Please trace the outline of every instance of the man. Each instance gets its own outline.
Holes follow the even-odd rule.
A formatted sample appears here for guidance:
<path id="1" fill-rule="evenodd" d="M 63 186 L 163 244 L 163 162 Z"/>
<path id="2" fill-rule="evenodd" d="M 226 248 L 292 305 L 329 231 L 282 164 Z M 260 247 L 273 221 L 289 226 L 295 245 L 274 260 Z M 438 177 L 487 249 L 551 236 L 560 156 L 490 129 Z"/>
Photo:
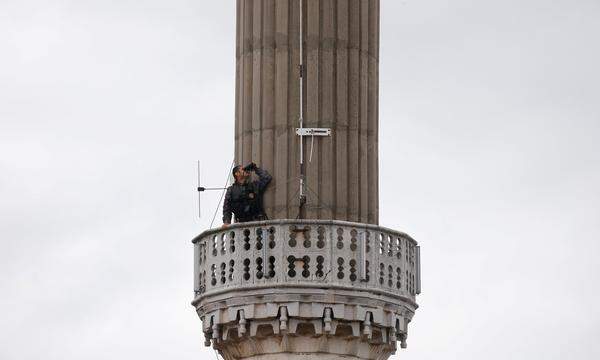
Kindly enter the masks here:
<path id="1" fill-rule="evenodd" d="M 232 221 L 232 214 L 234 214 L 236 222 L 242 222 L 266 220 L 267 218 L 263 208 L 262 199 L 265 189 L 273 177 L 266 171 L 260 168 L 255 163 L 251 163 L 244 167 L 238 165 L 234 167 L 232 172 L 236 182 L 228 188 L 226 194 L 223 209 L 223 227 L 230 225 Z M 259 179 L 255 181 L 250 181 L 251 172 L 255 173 Z"/>

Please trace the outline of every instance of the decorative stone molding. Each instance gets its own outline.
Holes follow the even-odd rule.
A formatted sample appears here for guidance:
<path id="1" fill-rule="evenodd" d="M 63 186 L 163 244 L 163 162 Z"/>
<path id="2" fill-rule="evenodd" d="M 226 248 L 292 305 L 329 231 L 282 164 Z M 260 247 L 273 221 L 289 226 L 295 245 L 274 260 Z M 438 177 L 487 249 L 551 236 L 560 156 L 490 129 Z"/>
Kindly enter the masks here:
<path id="1" fill-rule="evenodd" d="M 202 321 L 207 345 L 219 350 L 225 359 L 267 359 L 267 355 L 282 354 L 300 356 L 316 353 L 362 359 L 386 359 L 396 351 L 396 342 L 400 341 L 402 347 L 406 347 L 407 327 L 417 307 L 415 297 L 420 288 L 419 249 L 416 242 L 406 234 L 377 226 L 337 221 L 303 220 L 277 220 L 233 225 L 229 228 L 206 231 L 193 240 L 195 249 L 195 299 L 193 303 Z"/>

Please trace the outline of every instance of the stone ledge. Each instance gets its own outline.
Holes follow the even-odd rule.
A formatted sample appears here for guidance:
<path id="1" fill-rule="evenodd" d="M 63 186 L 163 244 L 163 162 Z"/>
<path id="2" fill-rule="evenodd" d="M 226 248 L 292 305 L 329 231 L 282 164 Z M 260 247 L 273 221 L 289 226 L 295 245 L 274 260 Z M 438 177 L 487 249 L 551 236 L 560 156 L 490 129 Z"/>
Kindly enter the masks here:
<path id="1" fill-rule="evenodd" d="M 266 291 L 260 294 L 247 294 L 240 292 L 205 299 L 197 304 L 197 312 L 202 321 L 207 346 L 211 345 L 222 352 L 231 351 L 239 352 L 240 357 L 246 357 L 269 353 L 288 352 L 292 350 L 296 352 L 308 352 L 320 349 L 325 352 L 348 356 L 359 356 L 353 352 L 339 350 L 347 347 L 335 345 L 339 341 L 356 343 L 356 347 L 365 347 L 375 354 L 367 355 L 363 349 L 359 358 L 376 359 L 385 353 L 387 357 L 396 350 L 396 341 L 401 341 L 401 347 L 406 347 L 407 327 L 414 314 L 415 308 L 410 304 L 380 296 L 357 296 L 347 292 L 325 291 L 321 293 L 268 293 Z M 295 345 L 290 347 L 272 346 L 266 353 L 263 345 L 260 351 L 248 347 L 247 342 L 267 341 L 266 338 L 275 338 L 284 344 L 282 339 L 286 338 Z M 319 347 L 304 347 L 307 340 L 299 340 L 295 337 L 310 339 L 323 338 L 324 343 L 320 343 Z"/>

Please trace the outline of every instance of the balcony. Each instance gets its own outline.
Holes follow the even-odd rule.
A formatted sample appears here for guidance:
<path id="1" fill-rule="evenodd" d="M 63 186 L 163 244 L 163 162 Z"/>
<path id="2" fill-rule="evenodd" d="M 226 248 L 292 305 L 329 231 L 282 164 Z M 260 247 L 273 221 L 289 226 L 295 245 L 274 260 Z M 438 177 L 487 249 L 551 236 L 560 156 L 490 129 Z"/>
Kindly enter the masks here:
<path id="1" fill-rule="evenodd" d="M 365 340 L 372 344 L 386 345 L 388 350 L 395 351 L 395 343 L 398 338 L 404 348 L 407 331 L 406 327 L 417 307 L 415 296 L 420 293 L 420 253 L 416 241 L 404 233 L 373 225 L 338 221 L 308 220 L 274 220 L 269 221 L 235 224 L 225 229 L 211 229 L 194 238 L 194 305 L 203 321 L 208 346 L 211 339 L 215 347 L 223 349 L 218 343 L 241 339 L 245 336 L 260 336 L 262 325 L 270 325 L 269 333 L 276 335 L 287 333 L 295 334 L 305 324 L 311 324 L 312 337 L 325 333 L 335 335 L 345 327 L 347 336 Z"/>

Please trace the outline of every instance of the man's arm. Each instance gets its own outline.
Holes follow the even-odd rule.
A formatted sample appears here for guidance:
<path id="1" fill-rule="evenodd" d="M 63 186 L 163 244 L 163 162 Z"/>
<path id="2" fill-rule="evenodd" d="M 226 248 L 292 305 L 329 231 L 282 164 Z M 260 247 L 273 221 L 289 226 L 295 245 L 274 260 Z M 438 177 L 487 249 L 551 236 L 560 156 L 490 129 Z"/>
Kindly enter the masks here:
<path id="1" fill-rule="evenodd" d="M 226 193 L 225 198 L 223 205 L 223 224 L 226 225 L 231 224 L 232 217 L 231 200 L 231 188 L 232 187 L 228 188 Z"/>
<path id="2" fill-rule="evenodd" d="M 272 176 L 265 170 L 258 167 L 255 167 L 254 171 L 259 178 L 256 182 L 260 191 L 263 191 L 270 182 L 272 180 Z"/>

